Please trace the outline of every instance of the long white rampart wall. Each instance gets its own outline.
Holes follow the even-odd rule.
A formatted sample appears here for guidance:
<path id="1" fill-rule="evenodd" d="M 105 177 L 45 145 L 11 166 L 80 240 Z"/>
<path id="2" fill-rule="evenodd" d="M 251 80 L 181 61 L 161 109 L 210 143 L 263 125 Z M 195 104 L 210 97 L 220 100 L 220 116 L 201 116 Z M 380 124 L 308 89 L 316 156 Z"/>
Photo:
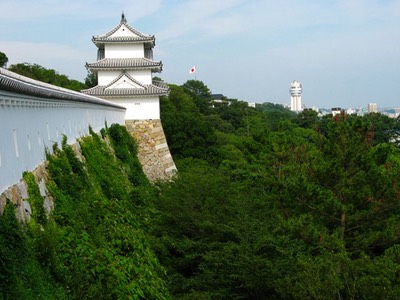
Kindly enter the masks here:
<path id="1" fill-rule="evenodd" d="M 24 171 L 32 171 L 39 165 L 45 161 L 45 152 L 47 148 L 51 152 L 54 143 L 60 145 L 64 135 L 70 144 L 74 143 L 78 137 L 87 135 L 89 131 L 89 125 L 96 132 L 108 125 L 115 123 L 125 125 L 125 108 L 111 102 L 79 93 L 35 81 L 0 68 L 0 194 L 12 185 L 18 183 Z"/>

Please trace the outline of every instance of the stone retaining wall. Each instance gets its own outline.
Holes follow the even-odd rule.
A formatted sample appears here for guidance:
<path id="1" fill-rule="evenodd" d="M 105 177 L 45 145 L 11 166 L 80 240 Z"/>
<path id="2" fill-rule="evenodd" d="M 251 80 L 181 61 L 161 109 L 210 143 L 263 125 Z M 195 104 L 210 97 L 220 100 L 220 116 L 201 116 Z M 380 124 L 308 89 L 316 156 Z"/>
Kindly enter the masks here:
<path id="1" fill-rule="evenodd" d="M 143 170 L 150 181 L 165 180 L 170 180 L 177 171 L 176 167 L 169 150 L 168 146 L 160 120 L 134 120 L 125 122 L 128 130 L 138 142 L 138 157 L 142 165 Z M 29 197 L 27 184 L 23 178 L 16 184 L 15 184 L 0 194 L 0 214 L 2 214 L 8 198 L 16 208 L 16 213 L 18 220 L 22 221 L 29 222 L 31 217 L 32 211 L 29 201 Z M 39 187 L 40 193 L 44 200 L 44 206 L 48 214 L 54 209 L 54 202 L 52 197 L 45 186 L 48 179 L 48 174 L 46 169 L 47 163 L 46 161 L 41 164 L 32 172 Z M 72 146 L 76 154 L 81 161 L 83 160 L 79 143 L 72 144 Z"/>
<path id="2" fill-rule="evenodd" d="M 18 183 L 12 186 L 5 191 L 0 195 L 0 214 L 3 214 L 4 209 L 6 202 L 8 198 L 16 208 L 16 216 L 19 221 L 29 222 L 31 218 L 32 210 L 29 201 L 28 186 L 24 179 L 21 179 Z M 45 209 L 48 215 L 54 208 L 54 203 L 53 198 L 48 191 L 46 185 L 48 175 L 46 170 L 47 162 L 44 162 L 35 169 L 32 173 L 39 188 L 40 194 L 43 198 L 43 204 Z"/>
<path id="3" fill-rule="evenodd" d="M 175 173 L 176 175 L 177 169 L 170 153 L 162 125 L 161 120 L 158 119 L 154 120 L 125 120 L 127 130 L 131 133 L 138 143 L 138 157 L 141 163 L 144 172 L 147 176 L 149 180 L 153 182 L 159 180 L 171 180 Z"/>

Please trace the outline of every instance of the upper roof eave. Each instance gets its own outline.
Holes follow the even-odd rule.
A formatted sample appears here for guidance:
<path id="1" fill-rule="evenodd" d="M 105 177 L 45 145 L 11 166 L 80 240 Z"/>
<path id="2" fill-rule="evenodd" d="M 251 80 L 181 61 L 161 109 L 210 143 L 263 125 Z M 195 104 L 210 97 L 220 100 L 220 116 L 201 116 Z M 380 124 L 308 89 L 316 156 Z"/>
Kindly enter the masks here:
<path id="1" fill-rule="evenodd" d="M 97 45 L 108 44 L 119 44 L 130 43 L 128 44 L 135 43 L 145 43 L 150 44 L 155 47 L 155 38 L 154 36 L 148 37 L 131 37 L 127 36 L 121 37 L 101 37 L 93 36 L 92 38 L 92 42 Z"/>
<path id="2" fill-rule="evenodd" d="M 111 98 L 116 97 L 124 98 L 135 97 L 143 97 L 160 96 L 164 96 L 169 94 L 169 89 L 164 89 L 154 85 L 146 85 L 145 87 L 140 89 L 130 88 L 126 88 L 120 89 L 122 88 L 112 89 L 105 89 L 105 86 L 97 86 L 86 90 L 82 90 L 82 93 L 102 98 L 107 97 Z"/>
<path id="3" fill-rule="evenodd" d="M 154 43 L 155 39 L 154 35 L 148 35 L 141 32 L 130 26 L 127 21 L 124 14 L 123 12 L 122 14 L 120 23 L 111 30 L 103 35 L 95 36 L 92 39 L 93 42 L 107 41 L 108 42 L 117 42 L 113 40 L 115 39 L 109 37 L 116 32 L 120 27 L 124 26 L 133 33 L 137 36 L 139 37 L 140 41 L 150 41 Z M 133 42 L 130 39 L 129 42 Z"/>
<path id="4" fill-rule="evenodd" d="M 109 70 L 113 69 L 116 70 L 149 69 L 155 71 L 161 72 L 163 66 L 161 61 L 153 61 L 146 58 L 105 58 L 93 63 L 86 63 L 86 68 L 92 70 Z"/>
<path id="5" fill-rule="evenodd" d="M 95 96 L 102 97 L 111 97 L 115 96 L 120 97 L 128 97 L 151 96 L 163 96 L 169 94 L 169 89 L 166 85 L 156 84 L 143 84 L 136 80 L 127 73 L 122 73 L 115 79 L 107 85 L 103 86 L 98 85 L 89 89 L 82 90 L 83 93 Z M 123 77 L 124 75 L 130 80 L 140 86 L 140 88 L 109 88 L 116 82 Z"/>

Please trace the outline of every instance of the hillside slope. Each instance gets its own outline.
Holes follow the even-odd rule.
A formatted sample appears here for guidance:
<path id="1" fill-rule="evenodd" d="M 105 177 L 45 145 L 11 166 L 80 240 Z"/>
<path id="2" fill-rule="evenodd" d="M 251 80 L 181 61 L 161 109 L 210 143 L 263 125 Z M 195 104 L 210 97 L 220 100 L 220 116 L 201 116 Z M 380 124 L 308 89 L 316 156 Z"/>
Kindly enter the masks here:
<path id="1" fill-rule="evenodd" d="M 47 183 L 48 189 L 54 198 L 55 208 L 48 219 L 33 174 L 27 173 L 23 175 L 29 186 L 30 202 L 32 206 L 32 221 L 28 224 L 20 224 L 16 221 L 12 205 L 8 204 L 3 215 L 0 219 L 1 226 L 0 243 L 0 285 L 1 299 L 167 299 L 169 294 L 164 279 L 165 273 L 149 245 L 148 228 L 149 210 L 146 204 L 153 191 L 142 171 L 136 155 L 136 145 L 125 128 L 118 125 L 112 125 L 99 136 L 92 132 L 91 136 L 82 138 L 80 144 L 82 162 L 65 140 L 60 150 L 55 144 L 54 155 L 48 155 L 48 171 L 50 179 Z"/>

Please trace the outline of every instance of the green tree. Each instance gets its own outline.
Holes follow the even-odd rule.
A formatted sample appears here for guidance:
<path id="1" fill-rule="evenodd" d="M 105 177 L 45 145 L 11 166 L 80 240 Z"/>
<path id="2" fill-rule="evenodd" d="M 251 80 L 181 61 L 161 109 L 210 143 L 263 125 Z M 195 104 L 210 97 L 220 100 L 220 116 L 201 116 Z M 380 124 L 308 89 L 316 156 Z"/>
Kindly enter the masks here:
<path id="1" fill-rule="evenodd" d="M 82 90 L 86 86 L 80 82 L 75 80 L 71 80 L 65 75 L 60 74 L 52 69 L 47 69 L 37 64 L 19 63 L 18 64 L 14 64 L 9 67 L 10 72 L 11 71 L 30 78 L 47 83 L 73 90 L 78 91 Z"/>
<path id="2" fill-rule="evenodd" d="M 98 83 L 98 73 L 96 72 L 88 72 L 87 77 L 86 75 L 85 82 L 86 88 L 90 88 L 95 87 Z"/>
<path id="3" fill-rule="evenodd" d="M 182 85 L 182 86 L 185 92 L 189 94 L 192 98 L 193 99 L 195 104 L 199 107 L 201 113 L 206 114 L 210 113 L 211 100 L 212 100 L 211 96 L 211 92 L 207 86 L 201 81 L 195 80 L 189 80 Z"/>
<path id="4" fill-rule="evenodd" d="M 235 99 L 231 99 L 228 105 L 215 105 L 213 112 L 217 113 L 222 119 L 229 122 L 235 129 L 242 128 L 247 126 L 248 117 L 255 111 L 252 107 L 251 109 L 246 102 Z"/>
<path id="5" fill-rule="evenodd" d="M 6 66 L 8 62 L 8 58 L 5 53 L 1 52 L 0 53 L 0 67 L 6 67 Z"/>
<path id="6" fill-rule="evenodd" d="M 167 268 L 172 282 L 171 286 L 175 295 L 185 299 L 193 298 L 202 299 L 228 299 L 244 297 L 261 297 L 270 291 L 274 275 L 269 268 L 271 257 L 266 256 L 261 249 L 270 236 L 268 224 L 273 224 L 276 215 L 270 206 L 271 202 L 259 197 L 255 197 L 259 190 L 247 187 L 245 196 L 240 190 L 242 184 L 236 181 L 224 170 L 219 171 L 202 161 L 190 159 L 186 159 L 179 164 L 180 175 L 177 180 L 162 187 L 162 191 L 156 203 L 156 207 L 162 212 L 161 218 L 156 218 L 160 222 L 154 230 L 157 237 L 157 246 L 161 261 Z"/>
<path id="7" fill-rule="evenodd" d="M 51 259 L 52 251 L 47 251 L 45 257 L 42 256 L 44 247 L 41 246 L 42 241 L 46 240 L 45 249 L 52 249 L 52 243 L 44 237 L 47 235 L 43 232 L 47 226 L 42 227 L 39 229 L 34 226 L 20 223 L 16 218 L 15 205 L 8 200 L 2 215 L 0 213 L 0 299 L 66 299 L 66 290 L 59 286 L 51 275 L 52 272 L 45 263 Z"/>
<path id="8" fill-rule="evenodd" d="M 174 295 L 180 298 L 224 299 L 247 298 L 296 299 L 379 298 L 380 288 L 384 298 L 395 299 L 399 297 L 398 280 L 400 273 L 397 265 L 400 205 L 398 172 L 400 160 L 399 150 L 391 144 L 383 143 L 375 145 L 371 142 L 373 131 L 371 123 L 361 117 L 349 117 L 327 118 L 323 120 L 313 119 L 311 125 L 303 128 L 287 119 L 280 121 L 275 131 L 263 122 L 265 114 L 256 111 L 248 117 L 249 128 L 238 113 L 235 131 L 231 132 L 217 131 L 219 164 L 215 167 L 202 161 L 188 159 L 178 160 L 179 177 L 174 182 L 160 188 L 159 198 L 154 202 L 160 214 L 155 230 L 157 237 L 156 247 L 161 261 L 167 268 Z M 230 114 L 217 108 L 212 116 L 215 124 L 221 127 L 218 117 Z"/>
<path id="9" fill-rule="evenodd" d="M 395 237 L 397 230 L 385 223 L 397 214 L 399 197 L 397 185 L 393 186 L 393 182 L 397 182 L 394 171 L 397 167 L 398 162 L 395 158 L 398 154 L 395 148 L 387 144 L 381 144 L 375 147 L 370 144 L 371 128 L 360 119 L 351 123 L 344 119 L 331 122 L 327 137 L 320 136 L 320 141 L 312 151 L 303 146 L 293 149 L 289 158 L 291 163 L 286 163 L 285 177 L 282 183 L 291 201 L 296 211 L 312 213 L 329 232 L 340 239 L 342 246 L 349 250 L 354 248 L 358 251 L 378 251 L 379 247 L 388 247 L 396 241 Z M 387 228 L 387 232 L 383 233 L 381 228 Z"/>
<path id="10" fill-rule="evenodd" d="M 197 80 L 189 80 L 182 85 L 182 86 L 186 92 L 187 92 L 194 98 L 198 97 L 204 99 L 210 99 L 211 97 L 211 92 L 207 86 L 201 81 Z"/>
<path id="11" fill-rule="evenodd" d="M 372 143 L 375 145 L 381 143 L 385 143 L 390 141 L 393 139 L 395 140 L 400 133 L 400 123 L 398 119 L 392 118 L 380 113 L 369 113 L 362 118 L 370 124 L 373 134 L 372 139 Z"/>
<path id="12" fill-rule="evenodd" d="M 286 221 L 280 224 L 287 236 L 303 242 L 305 247 L 291 266 L 290 275 L 278 280 L 277 287 L 282 283 L 282 294 L 289 298 L 334 298 L 336 294 L 345 297 L 356 297 L 367 294 L 354 281 L 361 280 L 374 286 L 378 285 L 382 286 L 384 281 L 397 282 L 384 275 L 381 284 L 374 280 L 371 268 L 373 261 L 382 259 L 384 253 L 399 242 L 399 184 L 397 172 L 399 165 L 399 151 L 390 144 L 380 144 L 373 147 L 370 142 L 371 127 L 360 118 L 350 121 L 340 118 L 332 121 L 328 127 L 328 134 L 315 137 L 296 144 L 288 145 L 287 141 L 293 141 L 295 137 L 286 131 L 286 141 L 273 146 L 277 157 L 272 161 L 272 168 L 280 190 L 279 199 Z M 392 269 L 395 262 L 390 260 L 386 268 Z M 351 294 L 345 287 L 354 284 Z M 353 273 L 350 265 L 359 271 Z M 361 259 L 363 255 L 371 261 Z M 297 140 L 300 134 L 295 133 Z M 286 287 L 292 286 L 293 290 Z"/>
<path id="13" fill-rule="evenodd" d="M 296 113 L 291 111 L 287 108 L 286 109 L 283 105 L 266 102 L 256 106 L 256 109 L 262 112 L 263 112 L 264 117 L 264 121 L 270 130 L 278 130 L 279 126 L 279 123 L 284 120 L 289 120 L 294 119 L 297 115 Z"/>
<path id="14" fill-rule="evenodd" d="M 161 117 L 163 121 L 163 127 L 166 134 L 170 150 L 175 158 L 181 158 L 190 157 L 206 159 L 212 159 L 216 138 L 212 127 L 203 114 L 200 113 L 200 109 L 194 102 L 193 98 L 185 92 L 183 88 L 175 85 L 170 85 L 170 95 L 161 99 Z"/>
<path id="15" fill-rule="evenodd" d="M 48 155 L 48 168 L 50 179 L 48 186 L 56 202 L 53 218 L 58 229 L 56 235 L 58 242 L 56 249 L 59 270 L 57 274 L 61 285 L 68 287 L 70 299 L 169 299 L 169 293 L 163 278 L 164 271 L 149 245 L 149 237 L 146 231 L 148 215 L 146 211 L 146 199 L 153 192 L 142 171 L 138 169 L 137 152 L 131 137 L 124 127 L 112 124 L 109 131 L 103 131 L 103 137 L 99 136 L 91 130 L 91 135 L 81 139 L 80 145 L 84 158 L 84 163 L 79 160 L 64 138 L 62 149 L 54 148 L 54 155 Z M 104 141 L 110 137 L 111 143 Z M 110 143 L 114 148 L 110 150 Z"/>
<path id="16" fill-rule="evenodd" d="M 296 119 L 293 121 L 296 123 L 301 127 L 306 128 L 312 128 L 315 126 L 317 126 L 319 118 L 318 119 L 318 114 L 316 111 L 312 110 L 304 110 L 298 114 Z"/>

